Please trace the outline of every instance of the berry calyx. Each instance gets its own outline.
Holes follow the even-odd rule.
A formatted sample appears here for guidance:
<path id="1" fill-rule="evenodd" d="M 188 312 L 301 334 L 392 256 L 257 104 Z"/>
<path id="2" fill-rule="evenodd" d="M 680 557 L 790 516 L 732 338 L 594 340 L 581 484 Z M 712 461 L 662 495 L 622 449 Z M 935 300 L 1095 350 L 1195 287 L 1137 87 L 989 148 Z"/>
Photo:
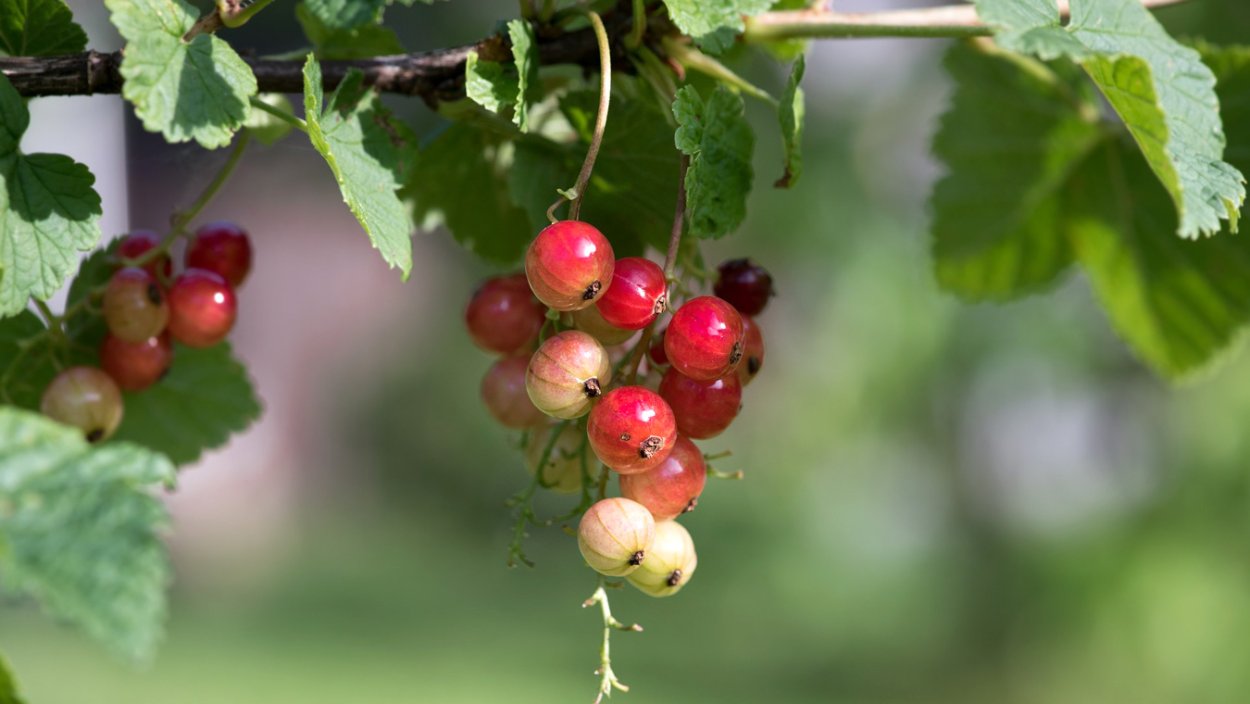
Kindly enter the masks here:
<path id="1" fill-rule="evenodd" d="M 678 435 L 677 441 L 668 457 L 658 466 L 645 472 L 620 476 L 620 486 L 622 495 L 645 506 L 658 521 L 668 520 L 695 508 L 706 483 L 706 465 L 701 451 L 685 435 Z"/>
<path id="2" fill-rule="evenodd" d="M 185 254 L 185 267 L 190 268 L 197 268 L 215 272 L 228 281 L 233 288 L 238 288 L 248 276 L 252 265 L 252 250 L 247 232 L 237 225 L 226 221 L 219 221 L 202 225 L 196 232 Z"/>
<path id="3" fill-rule="evenodd" d="M 139 342 L 158 335 L 163 331 L 170 317 L 170 310 L 160 286 L 152 275 L 144 269 L 127 267 L 114 273 L 106 287 L 103 297 L 103 315 L 110 332 L 118 338 L 128 342 Z"/>
<path id="4" fill-rule="evenodd" d="M 673 410 L 678 430 L 682 434 L 694 439 L 706 439 L 721 434 L 733 421 L 740 410 L 742 394 L 741 383 L 736 373 L 708 381 L 693 380 L 671 367 L 665 374 L 657 390 Z"/>
<path id="5" fill-rule="evenodd" d="M 751 317 L 743 316 L 744 338 L 743 347 L 744 351 L 743 358 L 737 369 L 737 374 L 742 385 L 746 386 L 758 373 L 762 367 L 765 353 L 764 339 L 759 325 Z"/>
<path id="6" fill-rule="evenodd" d="M 563 419 L 575 418 L 589 412 L 592 400 L 602 396 L 602 389 L 611 381 L 611 368 L 608 353 L 600 343 L 587 333 L 573 330 L 560 333 L 546 340 L 531 357 L 527 371 L 525 384 L 529 398 L 537 408 L 547 415 Z"/>
<path id="7" fill-rule="evenodd" d="M 653 542 L 656 523 L 650 513 L 643 505 L 628 499 L 618 497 L 600 500 L 587 509 L 579 524 L 578 533 L 578 544 L 580 552 L 588 565 L 596 571 L 607 576 L 627 576 L 645 563 Z"/>
<path id="8" fill-rule="evenodd" d="M 513 356 L 500 359 L 491 366 L 483 377 L 480 388 L 480 395 L 489 412 L 496 421 L 507 428 L 522 429 L 541 424 L 547 420 L 547 416 L 531 402 L 526 389 L 526 376 L 529 359 L 523 356 Z"/>
<path id="9" fill-rule="evenodd" d="M 584 437 L 576 425 L 570 424 L 565 426 L 552 447 L 551 452 L 543 466 L 541 485 L 560 493 L 575 493 L 581 489 L 584 472 L 582 453 Z M 543 459 L 543 455 L 557 426 L 551 425 L 536 429 L 529 438 L 525 453 L 527 469 L 532 476 Z"/>
<path id="10" fill-rule="evenodd" d="M 718 268 L 719 275 L 713 289 L 716 296 L 725 300 L 732 305 L 744 316 L 758 315 L 766 306 L 770 298 L 774 295 L 772 276 L 766 269 L 745 258 L 725 261 Z"/>
<path id="11" fill-rule="evenodd" d="M 160 380 L 169 370 L 173 357 L 173 349 L 167 333 L 138 342 L 127 342 L 110 334 L 105 336 L 99 351 L 101 368 L 114 380 L 121 389 L 128 391 L 138 391 L 148 387 Z"/>
<path id="12" fill-rule="evenodd" d="M 558 311 L 574 311 L 589 306 L 608 289 L 612 281 L 615 259 L 611 245 L 599 230 L 581 221 L 559 221 L 543 229 L 530 245 L 526 253 L 525 270 L 529 284 L 537 298 L 549 307 Z"/>
<path id="13" fill-rule="evenodd" d="M 186 270 L 175 279 L 168 293 L 170 312 L 168 328 L 174 339 L 190 347 L 209 347 L 222 341 L 233 327 L 237 313 L 237 302 L 233 289 L 223 277 L 214 272 L 195 268 Z"/>
<path id="14" fill-rule="evenodd" d="M 676 311 L 664 335 L 665 353 L 669 362 L 684 375 L 696 380 L 711 380 L 724 376 L 735 369 L 743 355 L 743 328 L 742 317 L 735 308 L 722 299 L 711 296 L 701 296 L 688 301 Z"/>
<path id="15" fill-rule="evenodd" d="M 80 366 L 66 369 L 55 377 L 44 391 L 41 400 L 41 412 L 52 419 L 80 429 L 88 441 L 94 443 L 107 439 L 114 433 L 121 421 L 123 413 L 123 404 L 120 390 L 112 378 L 100 369 L 93 367 Z"/>
<path id="16" fill-rule="evenodd" d="M 144 229 L 132 231 L 121 240 L 117 248 L 117 255 L 122 258 L 134 260 L 138 258 L 150 250 L 160 246 L 161 238 L 156 232 Z M 172 261 L 166 253 L 144 264 L 143 268 L 154 277 L 162 276 L 166 279 L 172 276 Z"/>
<path id="17" fill-rule="evenodd" d="M 590 306 L 570 313 L 573 324 L 576 328 L 593 336 L 597 339 L 606 347 L 618 345 L 633 337 L 636 331 L 624 329 L 611 324 L 603 318 L 597 306 Z"/>
<path id="18" fill-rule="evenodd" d="M 646 559 L 638 569 L 626 576 L 629 582 L 643 592 L 654 597 L 666 597 L 677 593 L 690 581 L 697 567 L 698 561 L 693 541 L 687 530 L 675 521 L 660 521 L 655 525 L 653 542 Z"/>
<path id="19" fill-rule="evenodd" d="M 660 266 L 646 259 L 638 257 L 628 257 L 616 260 L 611 286 L 600 296 L 596 306 L 605 321 L 614 326 L 629 330 L 639 330 L 650 324 L 666 307 L 666 283 L 664 273 Z"/>
<path id="20" fill-rule="evenodd" d="M 471 338 L 478 347 L 486 351 L 506 355 L 513 354 L 529 347 L 538 336 L 545 321 L 545 308 L 534 296 L 523 273 L 490 278 L 482 283 L 473 294 L 465 310 L 465 323 Z"/>
<path id="21" fill-rule="evenodd" d="M 628 386 L 614 389 L 603 396 L 590 413 L 587 428 L 589 442 L 597 457 L 610 468 L 622 474 L 643 472 L 659 465 L 669 456 L 676 441 L 677 433 L 673 411 L 657 393 L 640 386 Z"/>

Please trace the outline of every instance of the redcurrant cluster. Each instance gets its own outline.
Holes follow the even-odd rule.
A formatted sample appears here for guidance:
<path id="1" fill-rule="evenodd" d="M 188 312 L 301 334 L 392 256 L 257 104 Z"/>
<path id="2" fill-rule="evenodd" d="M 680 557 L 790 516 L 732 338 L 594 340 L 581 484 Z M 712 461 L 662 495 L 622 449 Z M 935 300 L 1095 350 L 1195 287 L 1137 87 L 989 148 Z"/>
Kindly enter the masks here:
<path id="1" fill-rule="evenodd" d="M 174 277 L 172 262 L 160 237 L 152 231 L 136 230 L 122 239 L 115 250 L 120 261 L 142 265 L 118 267 L 102 290 L 100 312 L 108 329 L 99 348 L 99 367 L 77 366 L 64 370 L 54 378 L 42 394 L 41 411 L 49 417 L 82 430 L 89 441 L 96 442 L 110 437 L 121 422 L 123 411 L 122 391 L 139 391 L 153 385 L 167 373 L 174 359 L 173 341 L 189 347 L 210 347 L 222 341 L 233 327 L 237 312 L 235 290 L 246 279 L 251 267 L 251 246 L 247 232 L 230 222 L 216 222 L 199 227 L 185 252 L 185 269 Z"/>
<path id="2" fill-rule="evenodd" d="M 745 259 L 724 262 L 714 287 L 715 295 L 692 296 L 675 309 L 666 328 L 649 344 L 653 327 L 674 301 L 664 269 L 644 257 L 615 258 L 610 242 L 594 227 L 579 221 L 559 221 L 544 229 L 528 247 L 524 273 L 487 279 L 472 296 L 465 313 L 469 334 L 480 348 L 502 355 L 482 379 L 481 396 L 493 417 L 507 427 L 527 430 L 526 465 L 539 485 L 564 493 L 584 492 L 584 509 L 577 534 L 580 551 L 588 565 L 603 575 L 621 576 L 652 597 L 673 595 L 689 581 L 698 563 L 690 533 L 673 519 L 695 508 L 709 472 L 705 457 L 692 440 L 716 437 L 730 425 L 741 408 L 742 389 L 761 369 L 764 357 L 763 335 L 752 317 L 763 311 L 773 291 L 769 272 Z M 599 481 L 599 501 L 591 503 L 587 449 L 619 478 L 620 497 L 604 498 L 606 474 Z"/>

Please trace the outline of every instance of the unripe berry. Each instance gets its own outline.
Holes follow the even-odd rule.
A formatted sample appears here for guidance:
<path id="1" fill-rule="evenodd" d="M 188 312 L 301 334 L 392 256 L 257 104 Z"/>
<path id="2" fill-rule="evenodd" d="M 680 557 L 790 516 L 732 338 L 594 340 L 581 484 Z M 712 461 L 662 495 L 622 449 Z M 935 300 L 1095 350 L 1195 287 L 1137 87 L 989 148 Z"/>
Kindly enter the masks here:
<path id="1" fill-rule="evenodd" d="M 174 339 L 190 347 L 208 347 L 223 341 L 233 326 L 237 313 L 237 302 L 233 290 L 225 279 L 216 273 L 199 269 L 187 269 L 175 279 L 168 293 L 170 307 L 169 330 Z"/>
<path id="2" fill-rule="evenodd" d="M 667 359 L 678 371 L 693 379 L 710 380 L 724 376 L 734 370 L 741 360 L 743 353 L 743 325 L 741 316 L 727 301 L 711 296 L 702 296 L 689 300 L 676 311 L 665 333 L 664 342 Z"/>
<path id="3" fill-rule="evenodd" d="M 709 381 L 693 380 L 670 367 L 661 380 L 658 391 L 673 410 L 679 432 L 693 439 L 707 439 L 720 434 L 730 425 L 739 412 L 742 394 L 741 383 L 736 373 L 731 373 L 723 377 Z"/>
<path id="4" fill-rule="evenodd" d="M 677 434 L 673 412 L 665 401 L 655 392 L 640 386 L 628 386 L 614 389 L 603 396 L 591 412 L 588 420 L 587 431 L 590 444 L 597 457 L 610 468 L 622 474 L 643 472 L 657 466 L 667 458 L 676 442 Z"/>
<path id="5" fill-rule="evenodd" d="M 526 389 L 530 399 L 537 408 L 548 415 L 563 419 L 572 419 L 589 412 L 592 400 L 602 395 L 602 388 L 611 381 L 611 368 L 608 353 L 600 343 L 588 334 L 578 331 L 565 331 L 547 339 L 531 357 L 526 376 Z"/>
<path id="6" fill-rule="evenodd" d="M 743 347 L 744 351 L 743 358 L 737 369 L 737 374 L 742 386 L 746 386 L 756 375 L 762 367 L 765 354 L 765 347 L 761 329 L 755 320 L 743 315 L 744 337 Z"/>
<path id="7" fill-rule="evenodd" d="M 240 287 L 250 271 L 252 263 L 252 250 L 247 232 L 234 223 L 223 221 L 204 224 L 197 231 L 185 254 L 185 267 L 190 268 L 197 268 L 215 272 L 224 278 L 235 288 Z"/>
<path id="8" fill-rule="evenodd" d="M 615 260 L 611 244 L 595 227 L 579 221 L 559 221 L 543 229 L 530 245 L 526 255 L 525 269 L 528 282 L 534 293 L 548 307 L 560 311 L 577 310 L 591 305 L 611 284 Z"/>
<path id="9" fill-rule="evenodd" d="M 93 367 L 80 366 L 66 369 L 55 377 L 44 391 L 41 400 L 41 412 L 57 421 L 80 429 L 89 442 L 98 442 L 106 439 L 114 433 L 121 421 L 123 413 L 123 404 L 121 394 L 115 382 L 104 371 Z"/>
<path id="10" fill-rule="evenodd" d="M 697 567 L 697 556 L 693 541 L 686 529 L 676 522 L 669 520 L 658 522 L 655 526 L 653 543 L 646 559 L 639 568 L 628 575 L 628 581 L 642 592 L 654 597 L 666 597 L 677 593 L 689 582 Z"/>
<path id="11" fill-rule="evenodd" d="M 139 342 L 126 342 L 110 334 L 105 337 L 100 348 L 100 366 L 117 384 L 122 389 L 128 391 L 138 391 L 148 387 L 160 380 L 168 371 L 173 359 L 173 352 L 168 333 Z"/>
<path id="12" fill-rule="evenodd" d="M 478 347 L 486 351 L 506 355 L 527 349 L 537 337 L 545 321 L 545 308 L 533 295 L 524 275 L 515 274 L 490 278 L 481 284 L 473 294 L 465 310 L 465 323 L 471 338 Z"/>
<path id="13" fill-rule="evenodd" d="M 623 343 L 634 335 L 635 331 L 617 327 L 607 322 L 602 316 L 597 306 L 590 306 L 571 312 L 571 318 L 576 328 L 593 336 L 601 342 L 606 348 Z"/>
<path id="14" fill-rule="evenodd" d="M 583 464 L 583 452 L 585 436 L 575 424 L 567 424 L 556 439 L 550 454 L 543 466 L 541 485 L 560 493 L 575 493 L 581 489 L 584 471 Z M 525 450 L 526 468 L 532 476 L 543 459 L 543 455 L 557 426 L 549 425 L 537 429 L 532 433 Z"/>
<path id="15" fill-rule="evenodd" d="M 154 231 L 141 229 L 133 231 L 121 240 L 117 249 L 117 255 L 122 258 L 129 259 L 136 259 L 150 250 L 160 246 L 161 237 Z M 162 255 L 143 265 L 144 270 L 156 278 L 162 275 L 167 279 L 172 275 L 172 263 L 169 255 Z"/>
<path id="16" fill-rule="evenodd" d="M 151 274 L 141 268 L 123 268 L 114 273 L 106 287 L 103 297 L 103 315 L 110 332 L 118 338 L 128 342 L 139 342 L 158 335 L 165 329 L 171 312 L 160 286 Z"/>
<path id="17" fill-rule="evenodd" d="M 653 262 L 639 257 L 627 257 L 616 261 L 611 285 L 599 298 L 596 306 L 605 321 L 614 326 L 630 330 L 639 330 L 650 324 L 666 307 L 666 293 L 667 287 L 663 270 Z"/>
<path id="18" fill-rule="evenodd" d="M 715 295 L 729 302 L 744 316 L 758 315 L 765 307 L 774 294 L 772 278 L 768 271 L 746 258 L 730 260 L 722 263 L 718 269 L 719 275 L 714 287 Z"/>
<path id="19" fill-rule="evenodd" d="M 526 374 L 529 361 L 524 355 L 500 358 L 488 369 L 481 382 L 480 395 L 492 417 L 503 426 L 516 429 L 527 428 L 544 423 L 548 417 L 533 405 L 526 391 Z"/>
<path id="20" fill-rule="evenodd" d="M 649 511 L 642 505 L 625 498 L 607 498 L 599 501 L 587 509 L 580 522 L 578 532 L 578 546 L 584 559 L 591 568 L 607 576 L 624 576 L 633 572 L 645 563 L 654 538 L 655 522 Z"/>
<path id="21" fill-rule="evenodd" d="M 693 510 L 706 483 L 706 465 L 702 454 L 696 445 L 683 435 L 679 435 L 671 453 L 659 466 L 645 472 L 620 476 L 620 486 L 622 495 L 645 506 L 658 521 L 671 519 L 682 513 Z"/>

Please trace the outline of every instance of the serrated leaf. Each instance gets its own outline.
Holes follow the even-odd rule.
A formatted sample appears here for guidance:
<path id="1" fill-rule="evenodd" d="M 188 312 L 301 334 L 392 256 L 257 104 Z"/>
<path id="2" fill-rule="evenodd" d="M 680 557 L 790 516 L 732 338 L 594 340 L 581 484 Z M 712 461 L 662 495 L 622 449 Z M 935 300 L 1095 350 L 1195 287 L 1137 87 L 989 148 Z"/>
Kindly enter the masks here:
<path id="1" fill-rule="evenodd" d="M 327 29 L 348 30 L 379 21 L 386 0 L 305 0 L 304 5 Z"/>
<path id="2" fill-rule="evenodd" d="M 305 117 L 310 141 L 331 168 L 345 201 L 387 263 L 400 269 L 406 281 L 412 267 L 411 224 L 407 210 L 396 193 L 400 183 L 396 173 L 401 167 L 402 152 L 414 150 L 410 135 L 402 132 L 373 92 L 361 90 L 362 73 L 354 70 L 348 74 L 324 111 L 320 66 L 310 53 L 304 68 Z"/>
<path id="3" fill-rule="evenodd" d="M 21 56 L 41 56 L 76 53 L 86 49 L 87 36 L 80 26 L 74 21 L 70 10 L 63 0 L 0 0 L 0 55 Z"/>
<path id="4" fill-rule="evenodd" d="M 252 109 L 244 125 L 251 136 L 266 145 L 271 145 L 287 136 L 292 131 L 292 124 L 273 115 L 263 110 Z M 261 93 L 257 99 L 272 107 L 287 113 L 292 112 L 292 105 L 285 95 L 278 93 Z"/>
<path id="5" fill-rule="evenodd" d="M 664 0 L 669 16 L 683 33 L 692 37 L 701 48 L 712 53 L 721 53 L 731 46 L 735 37 L 744 30 L 743 16 L 755 15 L 768 9 L 774 0 Z"/>
<path id="6" fill-rule="evenodd" d="M 19 696 L 16 682 L 9 669 L 3 657 L 4 656 L 0 656 L 0 704 L 24 704 Z"/>
<path id="7" fill-rule="evenodd" d="M 94 177 L 86 167 L 63 155 L 47 154 L 24 155 L 17 147 L 29 123 L 29 114 L 23 101 L 6 77 L 0 76 L 0 316 L 12 315 L 24 309 L 30 296 L 45 300 L 54 294 L 78 263 L 78 252 L 92 249 L 100 239 L 99 218 L 101 211 L 99 195 L 93 190 Z"/>
<path id="8" fill-rule="evenodd" d="M 257 93 L 257 83 L 251 69 L 226 42 L 212 34 L 199 34 L 188 43 L 181 40 L 197 19 L 195 8 L 183 0 L 105 0 L 112 22 L 127 41 L 120 71 L 124 79 L 123 96 L 134 105 L 136 114 L 147 130 L 161 133 L 171 144 L 193 140 L 207 148 L 221 147 L 229 143 L 248 115 L 248 99 Z"/>
<path id="9" fill-rule="evenodd" d="M 329 26 L 302 2 L 296 8 L 296 16 L 306 36 L 313 45 L 317 56 L 321 59 L 356 59 L 405 53 L 405 49 L 393 30 L 374 24 L 367 23 L 348 28 Z"/>
<path id="10" fill-rule="evenodd" d="M 778 118 L 782 134 L 785 154 L 785 168 L 782 176 L 773 185 L 779 188 L 791 188 L 802 174 L 802 159 L 801 146 L 805 112 L 804 93 L 799 86 L 805 70 L 805 59 L 800 55 L 793 66 L 778 107 Z"/>
<path id="11" fill-rule="evenodd" d="M 46 345 L 23 351 L 19 343 L 45 331 L 45 325 L 36 315 L 26 309 L 14 316 L 0 321 L 0 373 L 5 374 L 0 379 L 0 391 L 3 395 L 0 399 L 3 403 L 34 410 L 38 408 L 43 390 L 56 374 L 56 369 L 47 353 Z"/>
<path id="12" fill-rule="evenodd" d="M 497 114 L 507 111 L 514 111 L 519 103 L 519 79 L 514 70 L 498 62 L 481 60 L 476 51 L 470 51 L 466 58 L 465 91 L 468 98 L 487 110 Z"/>
<path id="13" fill-rule="evenodd" d="M 746 217 L 746 198 L 750 191 L 753 178 L 751 159 L 754 142 L 753 133 L 743 114 L 744 108 L 742 98 L 722 85 L 718 84 L 705 104 L 693 86 L 686 86 L 679 90 L 673 105 L 673 113 L 679 124 L 674 140 L 678 149 L 691 158 L 686 178 L 687 209 L 690 234 L 698 238 L 719 238 L 735 230 Z"/>
<path id="14" fill-rule="evenodd" d="M 168 521 L 163 505 L 148 492 L 157 485 L 173 483 L 175 468 L 165 457 L 134 445 L 116 442 L 97 447 L 88 445 L 77 430 L 60 425 L 38 414 L 0 406 L 0 583 L 6 591 L 33 596 L 51 615 L 69 621 L 133 659 L 149 658 L 161 633 L 166 612 L 165 589 L 169 581 L 169 566 L 159 534 Z"/>
<path id="15" fill-rule="evenodd" d="M 539 60 L 533 28 L 528 22 L 518 19 L 508 22 L 507 26 L 518 80 L 513 121 L 523 133 L 530 129 L 528 119 L 530 105 L 540 100 Z"/>

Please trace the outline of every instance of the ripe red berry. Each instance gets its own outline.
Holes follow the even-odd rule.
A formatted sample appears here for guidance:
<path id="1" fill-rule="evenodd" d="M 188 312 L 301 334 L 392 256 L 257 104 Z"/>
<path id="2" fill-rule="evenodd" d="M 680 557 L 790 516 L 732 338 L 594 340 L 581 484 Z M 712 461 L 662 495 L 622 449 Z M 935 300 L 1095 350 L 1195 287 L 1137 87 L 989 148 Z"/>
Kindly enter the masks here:
<path id="1" fill-rule="evenodd" d="M 579 221 L 559 221 L 543 229 L 529 246 L 525 266 L 527 279 L 535 295 L 550 308 L 560 311 L 571 311 L 590 306 L 611 284 L 615 260 L 611 244 L 595 227 Z"/>
<path id="2" fill-rule="evenodd" d="M 645 506 L 658 521 L 667 520 L 694 509 L 705 485 L 706 479 L 706 465 L 701 451 L 687 437 L 679 434 L 671 453 L 659 466 L 645 472 L 620 476 L 620 486 L 622 495 Z"/>
<path id="3" fill-rule="evenodd" d="M 624 329 L 611 324 L 603 318 L 598 307 L 593 305 L 570 313 L 572 321 L 576 328 L 593 336 L 606 347 L 614 346 L 622 343 L 634 336 L 637 331 Z"/>
<path id="4" fill-rule="evenodd" d="M 197 268 L 215 272 L 228 281 L 233 288 L 238 288 L 247 277 L 252 265 L 252 253 L 249 236 L 246 231 L 234 223 L 223 221 L 204 224 L 197 231 L 185 254 L 185 267 L 190 268 Z"/>
<path id="5" fill-rule="evenodd" d="M 669 364 L 664 348 L 665 329 L 655 334 L 647 354 L 652 364 L 658 366 L 665 366 Z"/>
<path id="6" fill-rule="evenodd" d="M 742 394 L 741 383 L 736 373 L 731 373 L 721 378 L 705 381 L 694 380 L 682 374 L 674 368 L 670 368 L 661 380 L 658 391 L 673 410 L 679 432 L 694 439 L 707 439 L 720 434 L 730 425 L 739 412 Z"/>
<path id="7" fill-rule="evenodd" d="M 626 576 L 645 563 L 654 538 L 655 521 L 645 507 L 628 499 L 618 497 L 600 500 L 587 509 L 580 522 L 578 532 L 578 547 L 587 564 L 599 573 L 609 576 Z"/>
<path id="8" fill-rule="evenodd" d="M 575 424 L 567 424 L 551 447 L 551 451 L 543 465 L 542 485 L 560 493 L 575 493 L 581 489 L 584 472 L 590 469 L 589 462 L 584 469 L 583 462 L 584 435 Z M 543 460 L 543 456 L 551 440 L 551 435 L 558 426 L 550 425 L 536 429 L 531 435 L 526 446 L 526 468 L 532 476 L 537 467 Z"/>
<path id="9" fill-rule="evenodd" d="M 106 287 L 103 297 L 103 316 L 111 333 L 126 342 L 139 342 L 158 335 L 163 331 L 169 319 L 170 310 L 160 286 L 150 273 L 141 268 L 123 268 L 114 273 Z"/>
<path id="10" fill-rule="evenodd" d="M 726 261 L 720 265 L 718 278 L 714 286 L 715 295 L 729 302 L 744 316 L 758 315 L 766 306 L 770 297 L 774 295 L 772 278 L 767 270 L 747 258 Z"/>
<path id="11" fill-rule="evenodd" d="M 138 391 L 148 387 L 160 380 L 167 372 L 172 362 L 173 352 L 168 333 L 139 342 L 127 342 L 110 334 L 105 337 L 100 348 L 100 361 L 102 369 L 114 380 L 121 389 L 129 391 Z"/>
<path id="12" fill-rule="evenodd" d="M 123 413 L 123 404 L 121 394 L 115 382 L 103 371 L 94 367 L 79 366 L 66 369 L 55 377 L 44 391 L 41 400 L 41 412 L 57 421 L 80 429 L 89 442 L 99 442 L 111 436 L 121 421 Z"/>
<path id="13" fill-rule="evenodd" d="M 697 556 L 693 541 L 686 529 L 676 522 L 669 520 L 656 523 L 651 548 L 639 568 L 627 575 L 628 581 L 642 592 L 654 597 L 666 597 L 677 593 L 689 582 L 697 567 Z"/>
<path id="14" fill-rule="evenodd" d="M 599 298 L 596 306 L 604 319 L 611 325 L 630 330 L 639 330 L 650 324 L 666 307 L 666 293 L 667 287 L 663 271 L 660 266 L 646 259 L 638 257 L 627 257 L 616 261 L 611 284 Z"/>
<path id="15" fill-rule="evenodd" d="M 587 333 L 573 330 L 560 333 L 546 340 L 533 355 L 529 362 L 525 383 L 529 398 L 537 408 L 548 415 L 563 419 L 575 418 L 589 412 L 592 399 L 598 398 L 611 378 L 611 368 L 608 353 L 600 343 Z"/>
<path id="16" fill-rule="evenodd" d="M 724 376 L 736 368 L 743 354 L 743 325 L 741 315 L 727 301 L 711 296 L 700 296 L 687 302 L 676 311 L 665 333 L 664 339 L 665 351 L 668 361 L 679 371 L 692 379 L 711 380 Z"/>
<path id="17" fill-rule="evenodd" d="M 610 468 L 622 474 L 642 472 L 659 465 L 669 456 L 676 441 L 677 434 L 674 415 L 667 403 L 655 392 L 640 386 L 628 386 L 615 389 L 604 395 L 590 413 L 587 430 L 590 446 L 600 460 Z"/>
<path id="18" fill-rule="evenodd" d="M 743 316 L 744 333 L 743 358 L 737 369 L 737 374 L 742 386 L 746 386 L 756 375 L 762 367 L 765 353 L 765 347 L 761 329 L 756 321 L 749 317 Z"/>
<path id="19" fill-rule="evenodd" d="M 481 284 L 473 294 L 465 310 L 465 323 L 471 338 L 478 347 L 486 351 L 506 355 L 512 354 L 527 348 L 537 338 L 545 320 L 545 308 L 533 295 L 523 273 L 490 278 Z"/>
<path id="20" fill-rule="evenodd" d="M 481 398 L 492 416 L 502 425 L 509 428 L 521 429 L 541 424 L 547 420 L 547 416 L 534 406 L 526 392 L 526 373 L 529 361 L 524 355 L 500 358 L 491 366 L 483 377 L 480 389 Z"/>
<path id="21" fill-rule="evenodd" d="M 190 347 L 207 347 L 217 344 L 225 338 L 233 326 L 237 315 L 237 301 L 233 290 L 224 278 L 213 272 L 200 269 L 187 269 L 175 279 L 168 293 L 170 312 L 168 328 L 174 339 Z"/>
<path id="22" fill-rule="evenodd" d="M 117 249 L 117 255 L 122 258 L 129 259 L 136 259 L 150 250 L 159 246 L 161 241 L 160 237 L 155 231 L 141 229 L 133 231 L 124 237 L 120 242 Z M 143 268 L 154 277 L 162 276 L 167 280 L 172 274 L 172 263 L 168 255 L 162 255 L 146 263 Z"/>

